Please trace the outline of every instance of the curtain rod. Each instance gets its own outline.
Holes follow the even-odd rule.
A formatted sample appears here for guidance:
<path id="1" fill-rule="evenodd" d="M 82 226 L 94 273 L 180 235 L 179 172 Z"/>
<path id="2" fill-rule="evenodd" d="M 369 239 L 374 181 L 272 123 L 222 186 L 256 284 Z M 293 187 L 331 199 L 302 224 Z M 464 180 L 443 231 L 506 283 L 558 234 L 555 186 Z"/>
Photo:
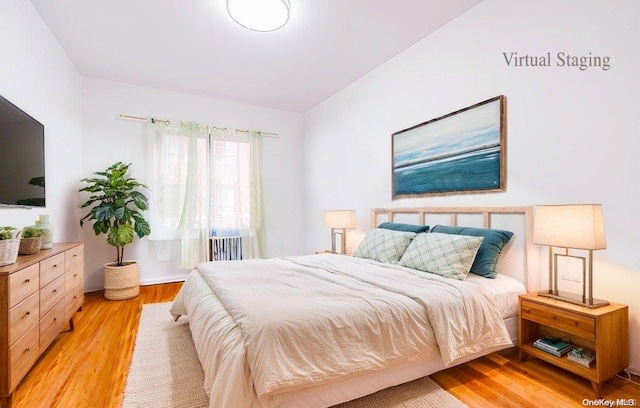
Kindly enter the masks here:
<path id="1" fill-rule="evenodd" d="M 141 121 L 146 121 L 148 118 L 142 117 L 123 114 L 120 114 L 119 117 L 123 119 L 127 119 Z M 268 137 L 278 138 L 278 133 L 264 132 L 260 131 L 261 135 Z M 214 131 L 218 130 L 227 131 L 227 127 L 221 127 L 211 126 L 212 130 Z M 151 118 L 157 122 L 163 122 L 167 125 L 171 122 L 168 120 Z M 249 133 L 249 130 L 239 129 L 233 129 L 237 132 L 242 133 Z M 199 128 L 208 128 L 208 125 L 198 125 Z"/>

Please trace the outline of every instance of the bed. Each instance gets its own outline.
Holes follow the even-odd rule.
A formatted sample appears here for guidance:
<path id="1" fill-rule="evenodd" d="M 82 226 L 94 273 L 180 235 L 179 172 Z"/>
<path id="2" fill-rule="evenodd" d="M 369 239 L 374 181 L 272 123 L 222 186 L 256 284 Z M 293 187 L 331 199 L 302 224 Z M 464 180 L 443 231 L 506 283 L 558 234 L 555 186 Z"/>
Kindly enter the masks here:
<path id="1" fill-rule="evenodd" d="M 205 374 L 205 390 L 210 398 L 210 407 L 264 408 L 327 407 L 372 393 L 384 388 L 403 383 L 511 346 L 517 334 L 517 296 L 532 285 L 532 252 L 530 243 L 531 207 L 492 208 L 455 208 L 373 209 L 371 216 L 371 236 L 380 233 L 408 240 L 407 246 L 438 236 L 457 242 L 463 238 L 478 245 L 487 238 L 451 237 L 442 233 L 413 234 L 383 231 L 377 227 L 381 221 L 419 225 L 442 223 L 451 226 L 476 224 L 478 229 L 489 230 L 496 224 L 518 230 L 501 251 L 498 275 L 491 279 L 473 274 L 457 279 L 416 269 L 404 261 L 381 261 L 366 257 L 364 241 L 353 256 L 326 254 L 257 260 L 202 263 L 191 272 L 173 304 L 171 311 L 175 318 L 187 314 L 195 346 Z M 409 247 L 401 251 L 409 255 Z"/>

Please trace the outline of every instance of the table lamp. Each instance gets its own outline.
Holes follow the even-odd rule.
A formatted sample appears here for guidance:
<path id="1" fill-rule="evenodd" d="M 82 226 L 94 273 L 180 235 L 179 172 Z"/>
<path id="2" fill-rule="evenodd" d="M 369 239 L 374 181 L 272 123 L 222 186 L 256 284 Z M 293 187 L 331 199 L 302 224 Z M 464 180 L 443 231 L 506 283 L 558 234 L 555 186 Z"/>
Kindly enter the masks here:
<path id="1" fill-rule="evenodd" d="M 533 238 L 533 244 L 549 246 L 549 290 L 537 293 L 541 296 L 548 297 L 591 308 L 596 308 L 610 304 L 606 300 L 593 299 L 593 250 L 606 249 L 602 204 L 580 204 L 578 205 L 538 205 L 535 212 Z M 558 257 L 567 257 L 582 260 L 582 296 L 558 290 Z M 569 255 L 569 249 L 588 251 L 586 256 Z M 554 247 L 565 249 L 563 253 L 554 253 Z"/>
<path id="2" fill-rule="evenodd" d="M 336 235 L 341 235 L 341 254 L 346 254 L 346 229 L 352 229 L 356 228 L 356 219 L 355 210 L 328 210 L 324 212 L 324 226 L 331 228 L 331 252 L 336 254 Z"/>

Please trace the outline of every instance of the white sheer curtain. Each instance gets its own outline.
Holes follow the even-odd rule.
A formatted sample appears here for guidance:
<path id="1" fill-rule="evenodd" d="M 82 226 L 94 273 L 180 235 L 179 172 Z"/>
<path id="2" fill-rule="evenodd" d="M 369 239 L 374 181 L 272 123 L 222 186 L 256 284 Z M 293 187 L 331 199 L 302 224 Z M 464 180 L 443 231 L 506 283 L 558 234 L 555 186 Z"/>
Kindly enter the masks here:
<path id="1" fill-rule="evenodd" d="M 266 257 L 266 240 L 265 225 L 263 207 L 262 167 L 263 147 L 263 137 L 260 132 L 252 131 L 250 143 L 251 145 L 251 172 L 252 176 L 251 181 L 251 232 L 250 249 L 249 254 L 254 257 L 262 258 Z"/>
<path id="2" fill-rule="evenodd" d="M 242 237 L 242 250 L 244 258 L 263 258 L 266 253 L 262 190 L 262 136 L 259 132 L 251 131 L 247 133 L 234 131 L 230 132 L 215 128 L 211 133 L 211 189 L 210 212 L 212 229 L 223 235 L 238 235 Z"/>
<path id="3" fill-rule="evenodd" d="M 151 188 L 149 218 L 152 232 L 150 238 L 154 243 L 158 259 L 163 261 L 162 255 L 171 253 L 171 241 L 180 240 L 180 265 L 184 268 L 190 268 L 206 259 L 207 238 L 211 233 L 242 236 L 243 258 L 264 257 L 266 252 L 262 191 L 262 135 L 254 131 L 246 133 L 213 128 L 211 132 L 205 127 L 189 122 L 148 120 L 145 129 L 147 179 Z"/>
<path id="4" fill-rule="evenodd" d="M 150 184 L 150 216 L 151 234 L 149 239 L 155 241 L 156 253 L 161 255 L 160 260 L 171 252 L 170 240 L 180 240 L 180 265 L 184 268 L 191 268 L 197 263 L 205 260 L 206 234 L 202 233 L 208 229 L 208 132 L 192 122 L 170 121 L 147 121 L 145 134 L 147 179 Z"/>

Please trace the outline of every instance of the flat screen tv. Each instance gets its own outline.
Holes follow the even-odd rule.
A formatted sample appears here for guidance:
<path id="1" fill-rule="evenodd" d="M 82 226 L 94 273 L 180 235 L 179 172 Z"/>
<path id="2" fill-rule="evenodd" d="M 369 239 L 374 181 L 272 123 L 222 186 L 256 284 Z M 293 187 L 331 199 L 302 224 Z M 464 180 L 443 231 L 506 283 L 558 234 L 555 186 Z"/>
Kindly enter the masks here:
<path id="1" fill-rule="evenodd" d="M 0 206 L 45 207 L 45 165 L 44 142 L 44 126 L 36 120 L 0 95 Z"/>

